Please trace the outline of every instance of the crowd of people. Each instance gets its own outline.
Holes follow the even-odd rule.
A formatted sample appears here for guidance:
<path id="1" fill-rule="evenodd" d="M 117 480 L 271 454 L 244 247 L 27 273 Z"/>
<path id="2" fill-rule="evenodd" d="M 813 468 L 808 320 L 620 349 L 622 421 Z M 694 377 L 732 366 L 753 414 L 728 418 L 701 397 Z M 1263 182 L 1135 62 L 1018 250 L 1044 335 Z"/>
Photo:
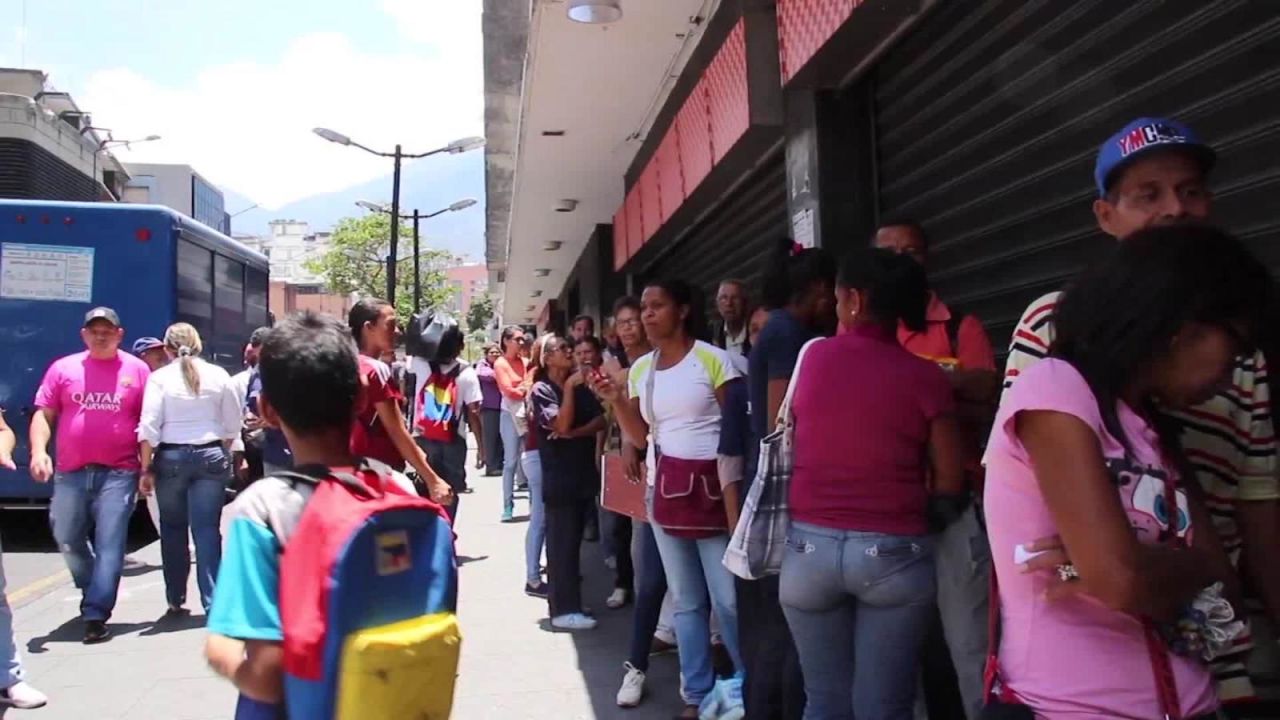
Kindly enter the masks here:
<path id="1" fill-rule="evenodd" d="M 246 372 L 234 377 L 204 360 L 196 329 L 181 323 L 123 353 L 121 319 L 107 307 L 89 312 L 82 333 L 88 351 L 54 362 L 41 387 L 31 431 L 31 476 L 54 485 L 51 525 L 83 600 L 84 642 L 105 642 L 123 561 L 125 526 L 137 492 L 156 497 L 169 612 L 184 614 L 192 537 L 201 603 L 209 616 L 209 662 L 240 687 L 242 711 L 279 711 L 279 599 L 262 584 L 308 497 L 286 482 L 258 483 L 234 505 L 226 550 L 219 520 L 225 491 L 292 465 L 379 463 L 388 484 L 429 496 L 455 517 L 468 486 L 466 428 L 476 438 L 476 469 L 502 480 L 501 521 L 514 522 L 518 487 L 529 490 L 523 592 L 546 602 L 553 630 L 590 632 L 598 622 L 582 592 L 582 543 L 599 539 L 614 580 L 607 607 L 634 606 L 617 705 L 630 709 L 655 693 L 680 693 L 683 718 L 813 720 L 940 718 L 1192 718 L 1274 716 L 1280 681 L 1274 628 L 1280 621 L 1280 492 L 1266 358 L 1275 288 L 1265 267 L 1240 240 L 1212 225 L 1214 150 L 1177 121 L 1142 118 L 1107 139 L 1096 157 L 1094 213 L 1101 231 L 1121 242 L 1058 292 L 1032 302 L 1014 331 L 1003 375 L 981 318 L 952 310 L 929 285 L 929 235 L 910 219 L 887 219 L 866 244 L 841 257 L 781 242 L 755 297 L 746 283 L 728 278 L 717 288 L 714 323 L 698 290 L 679 279 L 657 278 L 615 304 L 599 339 L 592 317 L 576 318 L 565 335 L 506 327 L 474 366 L 461 362 L 462 335 L 446 333 L 432 358 L 410 357 L 404 384 L 385 361 L 400 341 L 400 321 L 389 303 L 365 299 L 352 308 L 346 329 L 305 313 L 253 334 L 246 350 Z M 746 577 L 726 560 L 732 537 L 765 512 L 786 513 L 775 543 L 784 548 L 770 572 Z M 9 658 L 0 703 L 35 708 L 46 699 L 23 681 L 9 627 L 0 626 L 0 660 Z M 644 486 L 643 513 L 601 505 L 602 458 L 611 453 L 622 472 L 603 481 Z M 678 652 L 680 688 L 646 686 L 651 654 Z M 13 433 L 0 424 L 0 465 L 12 468 Z M 774 508 L 759 499 L 776 486 L 786 491 Z"/>

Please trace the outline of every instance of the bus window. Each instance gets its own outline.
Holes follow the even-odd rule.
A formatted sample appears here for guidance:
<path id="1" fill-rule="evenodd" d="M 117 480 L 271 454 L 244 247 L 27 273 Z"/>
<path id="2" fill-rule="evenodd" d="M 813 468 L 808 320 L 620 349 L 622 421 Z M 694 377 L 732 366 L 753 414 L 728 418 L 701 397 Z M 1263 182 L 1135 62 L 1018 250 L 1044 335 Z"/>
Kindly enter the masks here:
<path id="1" fill-rule="evenodd" d="M 177 319 L 182 322 L 186 322 L 195 327 L 202 337 L 212 338 L 213 324 L 213 253 L 189 241 L 179 238 L 177 245 Z"/>
<path id="2" fill-rule="evenodd" d="M 250 267 L 246 267 L 245 307 L 246 322 L 250 330 L 269 325 L 268 306 L 268 275 L 266 271 Z"/>
<path id="3" fill-rule="evenodd" d="M 214 261 L 214 297 L 215 303 L 214 336 L 207 351 L 209 359 L 225 367 L 238 368 L 241 363 L 241 355 L 239 351 L 252 328 L 246 328 L 245 315 L 244 263 L 215 254 Z"/>

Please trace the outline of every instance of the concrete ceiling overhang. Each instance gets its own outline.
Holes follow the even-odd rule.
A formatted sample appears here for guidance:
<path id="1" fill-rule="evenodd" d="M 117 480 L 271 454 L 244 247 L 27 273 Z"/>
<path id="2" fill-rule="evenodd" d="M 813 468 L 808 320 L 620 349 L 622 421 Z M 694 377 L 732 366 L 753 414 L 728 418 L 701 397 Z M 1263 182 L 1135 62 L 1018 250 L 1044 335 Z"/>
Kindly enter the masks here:
<path id="1" fill-rule="evenodd" d="M 518 53 L 520 15 L 489 11 L 501 0 L 486 0 L 486 126 L 490 135 L 486 161 L 488 202 L 487 257 L 492 275 L 503 275 L 501 310 L 507 322 L 534 322 L 546 300 L 557 297 L 596 225 L 610 223 L 624 196 L 624 176 L 720 0 L 623 0 L 624 18 L 610 25 L 584 25 L 568 20 L 564 1 L 535 0 L 528 18 L 520 79 L 511 79 L 513 57 L 490 57 L 497 52 Z M 572 211 L 564 213 L 565 201 L 574 201 Z M 543 249 L 558 242 L 558 250 Z"/>

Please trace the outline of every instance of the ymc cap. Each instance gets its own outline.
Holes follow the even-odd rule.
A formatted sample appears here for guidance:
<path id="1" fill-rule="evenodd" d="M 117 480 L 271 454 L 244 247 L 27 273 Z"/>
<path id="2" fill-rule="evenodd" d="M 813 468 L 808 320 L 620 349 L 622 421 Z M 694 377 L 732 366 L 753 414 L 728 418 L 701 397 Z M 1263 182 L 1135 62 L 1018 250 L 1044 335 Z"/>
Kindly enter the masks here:
<path id="1" fill-rule="evenodd" d="M 1119 170 L 1143 155 L 1157 149 L 1182 148 L 1191 153 L 1201 165 L 1204 172 L 1209 173 L 1216 161 L 1216 154 L 1211 147 L 1203 143 L 1190 127 L 1173 120 L 1145 117 L 1133 121 L 1106 141 L 1099 150 L 1096 162 L 1094 176 L 1099 196 L 1104 196 Z"/>

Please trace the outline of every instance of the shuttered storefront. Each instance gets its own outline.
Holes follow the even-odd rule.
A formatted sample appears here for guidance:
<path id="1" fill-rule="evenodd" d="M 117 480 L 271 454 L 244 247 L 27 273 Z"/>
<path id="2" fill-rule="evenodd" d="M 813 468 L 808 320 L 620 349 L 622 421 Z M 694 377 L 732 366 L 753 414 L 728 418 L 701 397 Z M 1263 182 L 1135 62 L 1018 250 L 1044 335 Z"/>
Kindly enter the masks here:
<path id="1" fill-rule="evenodd" d="M 1138 116 L 1168 116 L 1188 122 L 1219 151 L 1219 165 L 1213 176 L 1218 222 L 1244 237 L 1277 274 L 1280 269 L 1280 88 L 1280 14 L 1271 2 L 1114 2 L 1110 0 L 987 0 L 945 2 L 885 57 L 873 74 L 880 216 L 920 221 L 932 239 L 930 278 L 941 295 L 953 305 L 982 317 L 1001 352 L 1022 309 L 1039 294 L 1055 289 L 1111 242 L 1097 231 L 1091 210 L 1093 161 L 1100 142 Z M 720 241 L 698 245 L 719 250 Z M 697 262 L 699 268 L 715 263 L 709 258 Z"/>
<path id="2" fill-rule="evenodd" d="M 711 303 L 719 282 L 726 278 L 737 278 L 746 282 L 753 302 L 760 302 L 761 278 L 773 249 L 788 233 L 785 168 L 781 151 L 776 151 L 737 187 L 666 254 L 641 273 L 642 280 L 658 278 L 680 278 L 702 289 Z"/>

